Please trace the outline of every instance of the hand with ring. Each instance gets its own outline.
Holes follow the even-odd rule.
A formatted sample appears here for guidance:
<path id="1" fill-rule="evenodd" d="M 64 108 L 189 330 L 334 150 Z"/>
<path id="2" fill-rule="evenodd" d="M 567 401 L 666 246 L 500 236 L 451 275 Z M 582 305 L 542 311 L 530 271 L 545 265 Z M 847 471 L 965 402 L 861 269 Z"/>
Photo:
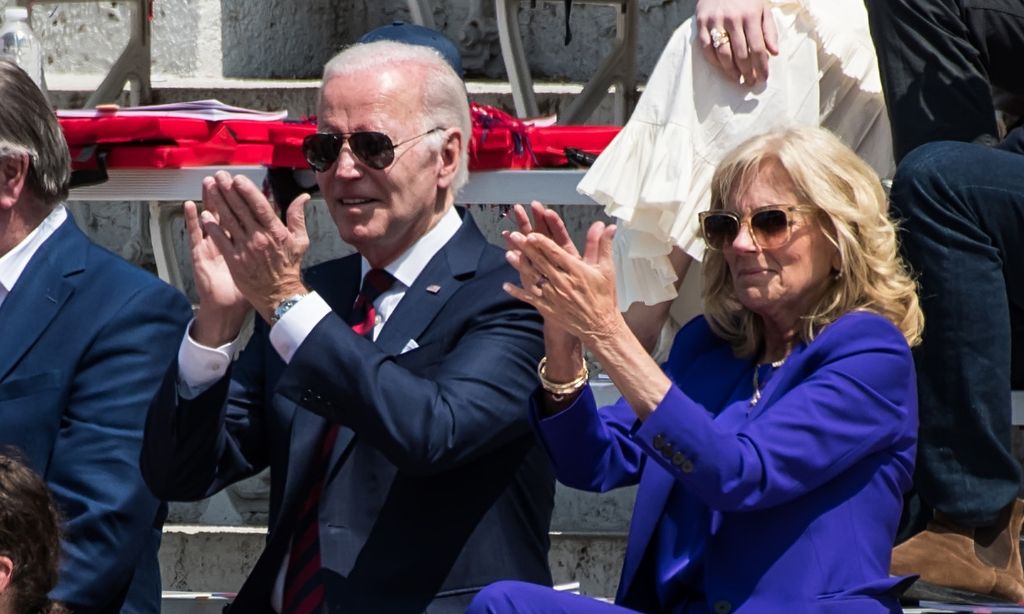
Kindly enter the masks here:
<path id="1" fill-rule="evenodd" d="M 727 32 L 724 31 L 717 28 L 713 28 L 708 31 L 712 42 L 712 47 L 716 50 L 724 44 L 728 45 L 731 42 Z"/>
<path id="2" fill-rule="evenodd" d="M 549 278 L 541 273 L 523 253 L 521 240 L 532 234 L 540 234 L 551 240 L 566 253 L 577 259 L 581 257 L 563 222 L 555 212 L 537 201 L 533 201 L 529 207 L 533 216 L 532 222 L 525 207 L 517 204 L 513 209 L 512 217 L 516 224 L 518 232 L 507 231 L 501 232 L 508 246 L 506 258 L 511 265 L 520 271 L 521 290 L 530 294 L 538 299 L 542 299 L 551 282 Z M 550 358 L 558 355 L 579 356 L 581 346 L 579 340 L 553 320 L 545 320 L 544 325 L 545 347 Z M 576 373 L 579 369 L 574 366 L 569 366 L 568 373 Z M 551 367 L 557 371 L 557 363 Z M 555 363 L 560 362 L 555 358 Z"/>
<path id="3" fill-rule="evenodd" d="M 730 80 L 752 87 L 767 80 L 770 55 L 778 55 L 778 33 L 768 2 L 764 0 L 698 0 L 694 18 L 696 23 L 699 43 L 706 60 L 721 69 Z"/>
<path id="4" fill-rule="evenodd" d="M 531 211 L 533 215 L 533 223 L 522 205 L 514 205 L 512 213 L 512 217 L 516 224 L 521 235 L 526 236 L 536 232 L 551 239 L 567 252 L 579 257 L 579 253 L 560 217 L 553 211 L 537 201 L 532 201 L 531 206 Z M 538 272 L 522 277 L 523 288 L 539 296 L 545 285 L 549 282 L 548 278 Z M 510 239 L 511 232 L 506 230 L 502 234 L 509 248 L 507 257 L 514 267 L 518 260 L 525 258 L 521 250 L 516 247 Z"/>
<path id="5" fill-rule="evenodd" d="M 519 232 L 510 233 L 507 240 L 512 249 L 508 252 L 508 261 L 519 273 L 524 283 L 522 287 L 509 283 L 505 284 L 505 290 L 514 297 L 535 306 L 544 318 L 547 338 L 547 326 L 554 325 L 586 344 L 617 334 L 625 325 L 618 310 L 615 294 L 615 278 L 612 260 L 612 238 L 616 228 L 596 221 L 588 230 L 585 251 L 582 258 L 574 246 L 568 250 L 540 232 L 532 232 L 526 235 Z M 526 280 L 536 280 L 530 286 Z"/>

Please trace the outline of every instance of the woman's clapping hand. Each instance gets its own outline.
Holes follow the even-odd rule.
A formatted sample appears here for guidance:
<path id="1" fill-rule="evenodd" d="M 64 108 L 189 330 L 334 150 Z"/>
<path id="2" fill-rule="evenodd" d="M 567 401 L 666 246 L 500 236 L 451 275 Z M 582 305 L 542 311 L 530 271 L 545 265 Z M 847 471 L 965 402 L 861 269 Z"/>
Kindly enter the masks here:
<path id="1" fill-rule="evenodd" d="M 520 230 L 505 234 L 510 248 L 506 259 L 520 274 L 521 286 L 506 284 L 505 289 L 509 294 L 534 306 L 545 319 L 546 324 L 554 324 L 585 343 L 620 332 L 622 320 L 616 305 L 614 268 L 612 261 L 612 240 L 616 226 L 595 222 L 588 231 L 584 253 L 581 257 L 571 240 L 563 223 L 556 213 L 535 201 L 532 205 L 534 224 L 530 225 L 524 209 L 517 205 L 514 215 Z"/>

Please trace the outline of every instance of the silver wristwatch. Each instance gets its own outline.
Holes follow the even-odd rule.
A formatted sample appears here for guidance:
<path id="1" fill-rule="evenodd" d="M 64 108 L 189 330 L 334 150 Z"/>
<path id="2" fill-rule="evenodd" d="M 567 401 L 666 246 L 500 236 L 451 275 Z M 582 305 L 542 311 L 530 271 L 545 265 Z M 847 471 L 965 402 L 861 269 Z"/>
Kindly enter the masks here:
<path id="1" fill-rule="evenodd" d="M 274 326 L 285 314 L 303 298 L 307 295 L 305 294 L 296 294 L 285 299 L 277 305 L 273 312 L 269 323 Z"/>

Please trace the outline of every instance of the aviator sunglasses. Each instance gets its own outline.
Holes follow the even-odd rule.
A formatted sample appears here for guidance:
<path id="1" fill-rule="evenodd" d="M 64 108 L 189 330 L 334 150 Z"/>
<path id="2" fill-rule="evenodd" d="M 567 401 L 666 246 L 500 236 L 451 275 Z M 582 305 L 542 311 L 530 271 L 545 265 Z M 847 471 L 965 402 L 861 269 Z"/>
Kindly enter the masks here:
<path id="1" fill-rule="evenodd" d="M 800 211 L 811 211 L 813 207 L 796 205 L 767 205 L 753 210 L 746 216 L 742 217 L 734 211 L 715 209 L 699 213 L 701 233 L 709 249 L 720 250 L 724 247 L 732 244 L 745 224 L 755 245 L 762 249 L 771 249 L 783 246 L 790 240 L 792 223 L 791 214 Z"/>
<path id="2" fill-rule="evenodd" d="M 444 128 L 436 127 L 428 131 L 395 144 L 385 133 L 372 131 L 360 131 L 349 133 L 317 133 L 306 136 L 303 140 L 302 149 L 305 158 L 310 167 L 318 172 L 325 172 L 337 161 L 344 143 L 347 141 L 352 152 L 358 159 L 372 169 L 381 170 L 391 165 L 395 159 L 395 148 Z"/>

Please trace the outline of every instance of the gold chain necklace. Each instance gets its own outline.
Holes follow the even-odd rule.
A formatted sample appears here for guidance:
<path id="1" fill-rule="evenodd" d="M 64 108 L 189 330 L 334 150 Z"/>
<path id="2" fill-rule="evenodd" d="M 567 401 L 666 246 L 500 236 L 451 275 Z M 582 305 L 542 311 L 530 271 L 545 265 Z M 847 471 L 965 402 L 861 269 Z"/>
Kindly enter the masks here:
<path id="1" fill-rule="evenodd" d="M 756 406 L 762 396 L 759 381 L 759 374 L 761 367 L 765 366 L 765 363 L 755 365 L 752 381 L 754 391 L 750 401 L 751 408 L 752 407 Z M 786 360 L 786 356 L 784 358 L 768 363 L 773 371 L 783 365 Z"/>

